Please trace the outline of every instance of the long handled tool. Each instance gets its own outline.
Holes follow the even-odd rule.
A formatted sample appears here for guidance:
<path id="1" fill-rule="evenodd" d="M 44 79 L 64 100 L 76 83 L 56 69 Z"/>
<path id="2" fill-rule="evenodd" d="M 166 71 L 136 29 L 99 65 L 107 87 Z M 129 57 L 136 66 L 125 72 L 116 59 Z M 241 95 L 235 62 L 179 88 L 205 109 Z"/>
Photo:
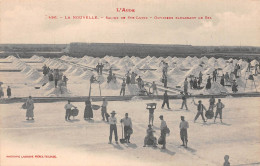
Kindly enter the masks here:
<path id="1" fill-rule="evenodd" d="M 123 126 L 121 122 L 122 134 L 122 139 L 120 139 L 120 142 L 121 144 L 126 143 L 126 139 L 124 137 L 124 133 L 123 129 L 124 131 Z"/>

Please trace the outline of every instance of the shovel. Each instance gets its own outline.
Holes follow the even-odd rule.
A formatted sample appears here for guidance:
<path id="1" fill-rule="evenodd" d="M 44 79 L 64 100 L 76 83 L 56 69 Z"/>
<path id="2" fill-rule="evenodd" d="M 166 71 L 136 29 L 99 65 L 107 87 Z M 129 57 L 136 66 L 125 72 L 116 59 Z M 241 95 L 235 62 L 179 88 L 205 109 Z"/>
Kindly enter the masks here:
<path id="1" fill-rule="evenodd" d="M 121 122 L 122 132 L 122 139 L 120 139 L 120 142 L 121 144 L 126 143 L 126 139 L 124 139 L 124 135 L 123 126 Z"/>

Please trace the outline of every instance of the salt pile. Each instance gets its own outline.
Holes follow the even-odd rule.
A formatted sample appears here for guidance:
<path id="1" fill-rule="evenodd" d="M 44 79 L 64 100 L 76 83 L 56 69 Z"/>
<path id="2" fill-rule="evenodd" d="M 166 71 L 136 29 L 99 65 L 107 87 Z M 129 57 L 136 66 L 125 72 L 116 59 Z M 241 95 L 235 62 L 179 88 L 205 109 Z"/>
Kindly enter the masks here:
<path id="1" fill-rule="evenodd" d="M 32 80 L 36 80 L 40 78 L 41 76 L 39 72 L 35 69 L 31 69 L 26 75 L 28 76 L 26 77 Z"/>
<path id="2" fill-rule="evenodd" d="M 53 81 L 49 82 L 48 83 L 44 85 L 42 89 L 47 91 L 48 90 L 55 88 L 55 82 Z"/>
<path id="3" fill-rule="evenodd" d="M 253 66 L 255 66 L 256 64 L 260 64 L 259 63 L 258 61 L 254 59 L 254 60 L 249 63 Z"/>
<path id="4" fill-rule="evenodd" d="M 115 90 L 119 90 L 121 87 L 120 82 L 119 84 L 116 80 L 115 84 L 112 80 L 111 82 L 107 83 L 103 85 L 102 84 L 102 89 L 108 89 Z"/>
<path id="5" fill-rule="evenodd" d="M 49 80 L 47 75 L 45 76 L 43 76 L 39 78 L 35 81 L 36 83 L 42 85 L 46 83 L 48 83 Z"/>
<path id="6" fill-rule="evenodd" d="M 102 75 L 98 75 L 96 78 L 99 83 L 101 84 L 105 82 L 105 77 Z"/>
<path id="7" fill-rule="evenodd" d="M 144 75 L 143 74 L 143 78 L 148 79 L 153 79 L 153 80 L 157 78 L 157 77 L 154 73 L 150 71 L 146 71 Z"/>
<path id="8" fill-rule="evenodd" d="M 137 85 L 133 84 L 131 84 L 127 85 L 126 89 L 127 87 L 126 92 L 129 93 L 131 95 L 137 95 L 139 93 L 139 89 Z"/>
<path id="9" fill-rule="evenodd" d="M 203 73 L 202 71 L 203 74 L 207 75 L 211 74 L 209 75 L 212 75 L 214 70 L 216 69 L 209 66 Z"/>
<path id="10" fill-rule="evenodd" d="M 203 94 L 215 94 L 228 93 L 228 90 L 220 84 L 216 82 L 212 82 L 211 87 L 212 88 L 207 90 L 205 87 L 204 87 L 202 91 Z"/>
<path id="11" fill-rule="evenodd" d="M 74 71 L 77 67 L 74 65 L 72 65 L 69 67 L 68 68 L 65 72 L 65 73 L 69 74 Z"/>
<path id="12" fill-rule="evenodd" d="M 229 73 L 234 71 L 234 66 L 231 64 L 230 64 L 226 66 L 223 70 L 224 73 L 228 72 Z"/>
<path id="13" fill-rule="evenodd" d="M 31 69 L 32 68 L 28 65 L 24 67 L 24 70 L 23 68 L 21 72 L 25 74 L 29 72 Z"/>
<path id="14" fill-rule="evenodd" d="M 91 71 L 87 70 L 88 71 L 84 71 L 80 76 L 82 79 L 86 80 L 90 79 L 91 76 L 95 74 Z"/>
<path id="15" fill-rule="evenodd" d="M 84 70 L 78 67 L 76 67 L 71 73 L 71 75 L 76 76 L 80 76 L 83 72 L 84 74 Z"/>
<path id="16" fill-rule="evenodd" d="M 203 72 L 204 71 L 203 67 L 202 67 L 198 65 L 196 66 L 195 66 L 188 71 L 185 76 L 186 77 L 190 76 L 191 75 L 195 75 L 193 76 L 198 77 L 200 72 Z"/>
<path id="17" fill-rule="evenodd" d="M 185 73 L 177 67 L 175 67 L 175 68 L 169 71 L 168 74 L 169 75 L 182 75 Z"/>
<path id="18" fill-rule="evenodd" d="M 148 64 L 144 64 L 139 68 L 142 69 L 147 69 L 145 70 L 149 69 L 147 70 L 152 69 Z"/>
<path id="19" fill-rule="evenodd" d="M 60 89 L 60 87 L 52 89 L 46 92 L 45 93 L 46 96 L 53 97 L 51 96 L 55 97 L 58 96 L 63 97 L 70 96 L 70 92 L 68 90 L 65 86 L 62 86 Z"/>

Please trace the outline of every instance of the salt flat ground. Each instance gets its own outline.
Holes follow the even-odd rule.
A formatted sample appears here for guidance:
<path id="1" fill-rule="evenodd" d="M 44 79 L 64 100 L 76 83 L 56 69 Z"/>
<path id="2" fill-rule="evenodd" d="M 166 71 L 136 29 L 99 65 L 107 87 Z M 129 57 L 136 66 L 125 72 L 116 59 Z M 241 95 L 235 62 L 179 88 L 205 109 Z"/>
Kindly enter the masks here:
<path id="1" fill-rule="evenodd" d="M 222 165 L 224 161 L 223 156 L 229 154 L 231 165 L 256 165 L 260 163 L 259 155 L 260 153 L 260 105 L 259 98 L 226 98 L 222 100 L 226 107 L 223 111 L 223 124 L 220 123 L 218 118 L 215 125 L 211 119 L 204 125 L 200 117 L 195 124 L 193 120 L 196 113 L 196 107 L 191 103 L 192 99 L 188 99 L 188 111 L 179 109 L 182 100 L 170 100 L 170 110 L 160 108 L 162 100 L 146 101 L 141 100 L 131 101 L 121 101 L 109 102 L 108 111 L 116 110 L 118 121 L 118 134 L 121 139 L 121 126 L 118 120 L 122 118 L 127 111 L 133 122 L 133 128 L 134 132 L 131 138 L 131 144 L 115 144 L 114 139 L 112 144 L 108 144 L 109 129 L 109 125 L 101 120 L 100 110 L 94 110 L 94 121 L 85 121 L 83 118 L 84 103 L 72 103 L 80 109 L 79 115 L 75 119 L 70 122 L 65 121 L 64 117 L 65 113 L 64 106 L 65 102 L 53 103 L 39 103 L 35 104 L 35 121 L 25 121 L 25 110 L 20 109 L 22 103 L 0 105 L 1 111 L 1 161 L 0 165 L 4 166 L 9 165 L 107 165 L 174 165 Z M 160 148 L 143 147 L 143 140 L 145 136 L 148 122 L 148 111 L 145 109 L 148 102 L 155 102 L 159 105 L 155 112 L 155 117 L 154 128 L 156 131 L 155 135 L 158 139 L 160 133 L 159 129 L 160 123 L 158 116 L 163 114 L 171 132 L 167 139 L 167 150 L 162 150 Z M 180 146 L 181 142 L 179 135 L 179 124 L 181 115 L 184 115 L 190 126 L 188 130 L 189 140 L 189 148 L 186 149 Z M 56 155 L 57 158 L 7 158 L 8 155 Z M 208 98 L 201 101 L 208 107 Z"/>

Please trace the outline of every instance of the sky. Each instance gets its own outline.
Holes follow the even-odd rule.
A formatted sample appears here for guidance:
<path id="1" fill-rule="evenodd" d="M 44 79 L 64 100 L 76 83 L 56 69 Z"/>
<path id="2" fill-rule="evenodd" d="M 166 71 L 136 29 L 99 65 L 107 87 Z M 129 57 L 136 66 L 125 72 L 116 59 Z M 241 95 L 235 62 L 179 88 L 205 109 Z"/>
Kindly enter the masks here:
<path id="1" fill-rule="evenodd" d="M 237 46 L 241 45 L 248 46 L 260 46 L 260 0 L 119 0 L 20 0 L 0 0 L 0 43 L 5 44 L 10 43 L 23 44 L 63 44 L 75 42 L 114 43 L 132 43 L 155 44 L 179 44 L 223 46 Z M 203 17 L 204 19 L 186 20 L 158 20 L 152 19 L 156 16 L 161 17 Z M 63 19 L 67 16 L 96 16 L 100 19 L 93 20 L 79 19 Z M 146 20 L 138 19 L 130 20 L 128 19 L 122 20 L 121 17 L 147 17 L 150 18 Z M 116 12 L 117 8 L 135 9 L 135 12 Z M 119 20 L 111 20 L 100 17 L 119 17 Z M 49 19 L 49 16 L 57 16 L 59 19 Z M 205 19 L 206 15 L 213 19 Z"/>

